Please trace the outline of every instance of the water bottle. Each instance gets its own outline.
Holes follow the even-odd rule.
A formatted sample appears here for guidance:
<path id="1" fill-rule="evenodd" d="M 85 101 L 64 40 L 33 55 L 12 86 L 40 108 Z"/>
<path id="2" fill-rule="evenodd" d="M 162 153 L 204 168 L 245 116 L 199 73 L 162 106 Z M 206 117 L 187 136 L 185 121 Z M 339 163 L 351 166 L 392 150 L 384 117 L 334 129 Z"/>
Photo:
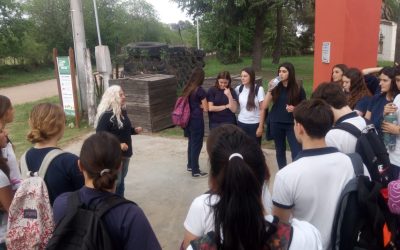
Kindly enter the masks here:
<path id="1" fill-rule="evenodd" d="M 384 143 L 388 151 L 394 151 L 396 146 L 396 137 L 398 137 L 394 134 L 386 133 L 384 133 Z M 384 121 L 390 123 L 397 125 L 397 118 L 396 113 L 390 113 L 384 116 Z"/>
<path id="2" fill-rule="evenodd" d="M 269 91 L 271 91 L 278 85 L 281 80 L 280 76 L 278 76 L 274 78 L 271 82 L 269 86 Z"/>

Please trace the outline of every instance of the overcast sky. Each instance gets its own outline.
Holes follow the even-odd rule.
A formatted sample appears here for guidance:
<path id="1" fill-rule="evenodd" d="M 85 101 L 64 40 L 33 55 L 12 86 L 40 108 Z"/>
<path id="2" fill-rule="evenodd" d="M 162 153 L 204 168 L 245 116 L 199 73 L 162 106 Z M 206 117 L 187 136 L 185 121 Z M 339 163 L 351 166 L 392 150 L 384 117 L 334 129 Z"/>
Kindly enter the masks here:
<path id="1" fill-rule="evenodd" d="M 159 20 L 164 23 L 176 23 L 181 20 L 187 20 L 191 21 L 191 18 L 186 16 L 180 9 L 177 4 L 171 1 L 167 0 L 145 0 L 149 3 L 152 4 L 157 12 L 158 12 Z"/>

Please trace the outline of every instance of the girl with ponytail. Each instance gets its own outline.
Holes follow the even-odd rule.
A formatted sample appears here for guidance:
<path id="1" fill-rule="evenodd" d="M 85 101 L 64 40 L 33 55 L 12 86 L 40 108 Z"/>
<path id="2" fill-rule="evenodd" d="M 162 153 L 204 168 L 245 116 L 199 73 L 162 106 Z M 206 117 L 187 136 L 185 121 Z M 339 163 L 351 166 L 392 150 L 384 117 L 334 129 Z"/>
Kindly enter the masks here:
<path id="1" fill-rule="evenodd" d="M 79 168 L 83 173 L 85 180 L 85 184 L 78 192 L 79 200 L 88 207 L 91 206 L 95 207 L 100 203 L 108 198 L 115 195 L 118 173 L 122 165 L 122 153 L 120 147 L 120 141 L 113 134 L 106 132 L 99 132 L 92 135 L 84 141 L 81 149 L 79 163 L 78 161 Z M 155 235 L 146 217 L 141 209 L 134 203 L 129 202 L 120 204 L 112 208 L 101 218 L 106 227 L 114 247 L 112 249 L 129 249 L 152 250 L 160 250 L 161 248 Z M 53 209 L 55 222 L 59 224 L 61 220 L 68 212 L 68 199 L 72 193 L 66 193 L 61 195 L 55 200 Z"/>
<path id="2" fill-rule="evenodd" d="M 263 250 L 276 249 L 276 244 L 286 250 L 291 240 L 290 249 L 322 249 L 319 232 L 311 224 L 293 219 L 292 226 L 278 223 L 277 219 L 267 213 L 262 200 L 262 192 L 264 184 L 268 181 L 270 176 L 263 152 L 255 140 L 246 135 L 241 129 L 233 125 L 223 125 L 212 130 L 207 142 L 207 150 L 210 162 L 210 175 L 209 179 L 210 193 L 201 195 L 194 200 L 190 208 L 184 224 L 185 230 L 184 240 L 182 245 L 182 249 L 198 249 L 199 244 L 203 244 L 208 241 L 217 249 L 244 249 Z M 286 235 L 277 233 L 283 227 L 287 233 Z M 295 234 L 290 236 L 290 230 Z"/>

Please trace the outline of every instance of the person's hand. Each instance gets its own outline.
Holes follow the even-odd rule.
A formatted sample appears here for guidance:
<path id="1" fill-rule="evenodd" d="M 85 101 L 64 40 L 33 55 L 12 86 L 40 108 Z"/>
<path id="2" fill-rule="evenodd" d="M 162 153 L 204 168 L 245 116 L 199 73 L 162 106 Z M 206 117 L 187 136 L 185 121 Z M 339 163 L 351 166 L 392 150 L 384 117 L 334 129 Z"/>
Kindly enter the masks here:
<path id="1" fill-rule="evenodd" d="M 135 127 L 135 131 L 138 135 L 139 134 L 143 131 L 143 128 L 141 127 Z"/>
<path id="2" fill-rule="evenodd" d="M 384 113 L 382 114 L 386 115 L 390 113 L 393 113 L 397 111 L 397 107 L 396 105 L 392 103 L 389 103 L 385 105 L 384 108 Z"/>
<path id="3" fill-rule="evenodd" d="M 381 127 L 383 132 L 393 134 L 400 134 L 400 129 L 398 125 L 384 121 L 383 120 Z"/>
<path id="4" fill-rule="evenodd" d="M 261 137 L 263 133 L 263 128 L 259 126 L 256 131 L 256 137 Z"/>
<path id="5" fill-rule="evenodd" d="M 225 88 L 224 90 L 224 94 L 229 98 L 232 97 L 231 92 L 229 88 Z"/>
<path id="6" fill-rule="evenodd" d="M 287 105 L 286 108 L 287 112 L 293 112 L 294 109 L 296 107 L 292 105 Z"/>
<path id="7" fill-rule="evenodd" d="M 121 143 L 120 146 L 121 146 L 121 150 L 123 151 L 127 151 L 128 149 L 128 145 L 125 143 Z"/>

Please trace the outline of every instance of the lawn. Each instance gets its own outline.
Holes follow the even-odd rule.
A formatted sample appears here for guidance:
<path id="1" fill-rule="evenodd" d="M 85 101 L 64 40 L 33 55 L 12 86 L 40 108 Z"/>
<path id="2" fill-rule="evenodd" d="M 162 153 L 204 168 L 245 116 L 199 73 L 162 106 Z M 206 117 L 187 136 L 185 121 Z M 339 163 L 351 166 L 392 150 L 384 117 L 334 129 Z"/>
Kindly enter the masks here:
<path id="1" fill-rule="evenodd" d="M 54 69 L 50 66 L 44 66 L 35 68 L 7 65 L 0 65 L 0 88 L 15 86 L 38 81 L 46 80 L 54 78 Z"/>
<path id="2" fill-rule="evenodd" d="M 26 151 L 30 146 L 31 148 L 31 143 L 26 140 L 26 136 L 29 131 L 28 120 L 29 114 L 33 106 L 39 103 L 45 102 L 58 103 L 58 97 L 51 97 L 53 98 L 48 98 L 38 101 L 14 106 L 15 110 L 15 117 L 12 123 L 7 125 L 9 136 L 14 145 L 16 150 L 17 158 L 19 158 L 25 150 Z M 65 146 L 68 142 L 72 141 L 78 137 L 87 133 L 92 129 L 83 123 L 80 128 L 69 128 L 68 126 L 65 128 L 64 135 L 58 145 L 62 147 Z M 68 118 L 69 121 L 72 118 Z"/>

